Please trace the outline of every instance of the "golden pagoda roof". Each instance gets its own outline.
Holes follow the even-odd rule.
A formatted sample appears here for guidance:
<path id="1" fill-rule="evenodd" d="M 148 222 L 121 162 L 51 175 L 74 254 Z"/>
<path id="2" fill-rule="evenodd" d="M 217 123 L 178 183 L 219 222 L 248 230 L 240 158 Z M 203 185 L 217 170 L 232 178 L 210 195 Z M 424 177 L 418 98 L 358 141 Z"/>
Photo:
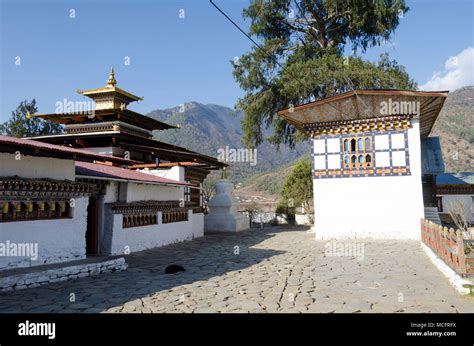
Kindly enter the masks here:
<path id="1" fill-rule="evenodd" d="M 119 94 L 127 98 L 131 101 L 139 101 L 144 99 L 144 98 L 132 94 L 116 86 L 117 82 L 115 78 L 114 70 L 112 66 L 108 79 L 106 87 L 104 87 L 86 90 L 78 90 L 78 93 L 89 97 L 94 98 L 93 96 L 98 95 L 113 93 Z"/>

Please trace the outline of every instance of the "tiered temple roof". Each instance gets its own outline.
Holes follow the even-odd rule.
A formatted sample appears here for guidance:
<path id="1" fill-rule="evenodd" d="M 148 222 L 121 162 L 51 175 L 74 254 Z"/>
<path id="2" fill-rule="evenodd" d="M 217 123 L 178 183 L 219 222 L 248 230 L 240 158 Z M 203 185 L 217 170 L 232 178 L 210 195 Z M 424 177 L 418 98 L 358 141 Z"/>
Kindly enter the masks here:
<path id="1" fill-rule="evenodd" d="M 19 152 L 25 155 L 31 155 L 73 160 L 78 161 L 82 161 L 93 162 L 91 161 L 109 162 L 121 165 L 129 165 L 135 163 L 133 161 L 119 157 L 99 154 L 85 150 L 49 144 L 27 139 L 0 135 L 0 152 L 14 153 Z"/>
<path id="2" fill-rule="evenodd" d="M 109 78 L 105 87 L 82 91 L 77 92 L 93 100 L 94 107 L 88 110 L 82 109 L 76 112 L 69 112 L 61 114 L 34 114 L 29 117 L 39 117 L 49 121 L 64 124 L 66 134 L 100 132 L 119 130 L 123 132 L 129 132 L 133 134 L 149 138 L 153 137 L 151 131 L 169 129 L 177 127 L 159 121 L 136 112 L 127 109 L 128 104 L 132 102 L 143 100 L 144 99 L 117 87 L 113 67 L 109 73 Z"/>
<path id="3" fill-rule="evenodd" d="M 96 110 L 104 109 L 117 108 L 125 108 L 131 102 L 143 100 L 143 98 L 132 94 L 120 88 L 116 87 L 117 82 L 116 82 L 113 67 L 110 72 L 107 84 L 105 87 L 88 90 L 80 91 L 77 92 L 94 100 L 96 104 Z"/>
<path id="4" fill-rule="evenodd" d="M 105 87 L 77 92 L 94 100 L 95 107 L 90 111 L 56 114 L 34 114 L 29 117 L 40 117 L 40 118 L 65 125 L 65 133 L 58 135 L 43 136 L 31 138 L 40 141 L 82 149 L 95 148 L 115 148 L 113 155 L 119 156 L 126 152 L 131 153 L 130 158 L 152 166 L 146 168 L 160 168 L 162 163 L 170 163 L 191 162 L 197 164 L 193 167 L 189 166 L 189 171 L 200 171 L 199 176 L 206 176 L 210 170 L 219 169 L 227 165 L 215 158 L 192 151 L 185 148 L 153 140 L 153 131 L 158 130 L 175 129 L 176 127 L 154 119 L 128 109 L 129 103 L 144 99 L 117 87 L 114 70 L 112 69 Z"/>

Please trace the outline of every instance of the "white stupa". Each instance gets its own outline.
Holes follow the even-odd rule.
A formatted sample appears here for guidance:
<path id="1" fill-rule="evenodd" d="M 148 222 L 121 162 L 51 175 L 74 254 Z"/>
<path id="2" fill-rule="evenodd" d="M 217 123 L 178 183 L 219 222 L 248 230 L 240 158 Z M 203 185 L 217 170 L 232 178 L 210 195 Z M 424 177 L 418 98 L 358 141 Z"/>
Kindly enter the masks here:
<path id="1" fill-rule="evenodd" d="M 208 204 L 209 212 L 204 218 L 204 227 L 205 231 L 236 232 L 249 229 L 250 223 L 248 217 L 238 212 L 237 208 L 238 204 L 237 200 L 233 195 L 233 185 L 227 178 L 225 168 L 224 169 L 222 179 L 216 183 L 216 194 L 211 199 Z"/>

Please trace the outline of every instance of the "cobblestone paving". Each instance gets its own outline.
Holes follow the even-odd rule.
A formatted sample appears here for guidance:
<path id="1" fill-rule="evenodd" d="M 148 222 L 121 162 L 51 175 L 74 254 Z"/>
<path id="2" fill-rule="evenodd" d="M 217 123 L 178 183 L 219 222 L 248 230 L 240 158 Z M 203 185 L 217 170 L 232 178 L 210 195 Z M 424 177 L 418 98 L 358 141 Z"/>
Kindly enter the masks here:
<path id="1" fill-rule="evenodd" d="M 474 298 L 459 296 L 423 253 L 417 241 L 392 241 L 356 240 L 364 245 L 363 258 L 325 256 L 325 250 L 329 242 L 317 241 L 302 228 L 268 228 L 263 230 L 257 229 L 236 234 L 213 234 L 188 242 L 175 244 L 162 248 L 144 251 L 126 256 L 130 267 L 126 271 L 79 279 L 16 292 L 7 292 L 0 294 L 0 312 L 193 312 L 197 313 L 218 312 L 440 312 L 474 312 Z M 176 263 L 185 267 L 187 271 L 174 274 L 164 274 L 165 266 Z M 70 302 L 71 294 L 75 294 L 75 302 Z M 337 244 L 351 244 L 350 240 Z"/>

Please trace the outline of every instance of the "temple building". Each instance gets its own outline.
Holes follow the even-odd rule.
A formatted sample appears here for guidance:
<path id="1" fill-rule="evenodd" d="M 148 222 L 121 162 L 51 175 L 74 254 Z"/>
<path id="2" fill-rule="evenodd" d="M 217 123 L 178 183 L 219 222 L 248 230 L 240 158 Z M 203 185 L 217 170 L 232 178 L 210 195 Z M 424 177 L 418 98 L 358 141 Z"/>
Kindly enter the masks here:
<path id="1" fill-rule="evenodd" d="M 176 128 L 128 109 L 129 103 L 143 99 L 116 86 L 115 71 L 111 70 L 106 87 L 79 92 L 91 99 L 94 106 L 90 109 L 56 114 L 34 114 L 29 117 L 38 117 L 64 125 L 64 134 L 21 139 L 0 136 L 0 154 L 2 161 L 0 172 L 1 236 L 0 243 L 18 244 L 27 243 L 37 244 L 39 253 L 36 259 L 18 256 L 5 256 L 1 258 L 0 270 L 84 259 L 88 256 L 120 255 L 203 236 L 204 228 L 203 202 L 201 191 L 203 181 L 211 171 L 221 169 L 227 165 L 214 158 L 184 148 L 153 140 L 153 131 Z"/>
<path id="2" fill-rule="evenodd" d="M 428 155 L 435 163 L 437 152 L 430 149 L 437 139 L 428 137 L 449 92 L 429 92 L 379 89 L 375 90 L 357 90 L 340 94 L 324 99 L 279 111 L 281 117 L 313 140 L 312 166 L 314 201 L 314 231 L 317 239 L 358 238 L 366 237 L 371 238 L 420 239 L 420 219 L 425 217 L 425 208 L 436 208 L 436 194 L 433 176 L 444 170 L 444 165 L 430 165 L 426 171 L 422 169 L 422 155 Z"/>
<path id="3" fill-rule="evenodd" d="M 474 225 L 474 172 L 461 172 L 459 173 L 444 173 L 436 176 L 436 192 L 438 199 L 438 206 L 437 206 L 441 216 L 447 217 L 450 213 L 462 213 L 465 217 L 467 222 Z M 458 208 L 464 209 L 463 214 Z"/>
<path id="4" fill-rule="evenodd" d="M 127 159 L 111 157 L 81 150 L 42 143 L 34 141 L 4 136 L 0 136 L 0 157 L 2 164 L 0 168 L 0 245 L 4 253 L 0 257 L 0 270 L 51 263 L 71 261 L 85 258 L 87 238 L 91 236 L 88 225 L 88 201 L 95 196 L 100 195 L 103 188 L 102 184 L 76 180 L 75 164 L 97 162 L 119 164 L 131 164 Z M 10 248 L 25 247 L 31 243 L 39 250 L 34 258 L 20 254 L 16 251 L 12 252 Z"/>
<path id="5" fill-rule="evenodd" d="M 201 205 L 199 188 L 210 171 L 222 168 L 226 165 L 214 158 L 177 146 L 158 141 L 153 139 L 153 131 L 172 129 L 177 127 L 161 122 L 128 109 L 129 103 L 144 100 L 118 87 L 113 68 L 111 70 L 105 87 L 77 92 L 91 99 L 95 107 L 91 110 L 84 110 L 59 114 L 39 114 L 31 115 L 65 125 L 65 134 L 29 138 L 38 141 L 78 148 L 103 154 L 129 158 L 139 162 L 128 168 L 144 170 L 150 173 L 178 178 L 175 172 L 180 171 L 182 175 L 180 179 L 192 184 L 198 188 L 186 190 L 186 198 L 197 205 Z M 171 169 L 177 166 L 181 169 Z"/>

